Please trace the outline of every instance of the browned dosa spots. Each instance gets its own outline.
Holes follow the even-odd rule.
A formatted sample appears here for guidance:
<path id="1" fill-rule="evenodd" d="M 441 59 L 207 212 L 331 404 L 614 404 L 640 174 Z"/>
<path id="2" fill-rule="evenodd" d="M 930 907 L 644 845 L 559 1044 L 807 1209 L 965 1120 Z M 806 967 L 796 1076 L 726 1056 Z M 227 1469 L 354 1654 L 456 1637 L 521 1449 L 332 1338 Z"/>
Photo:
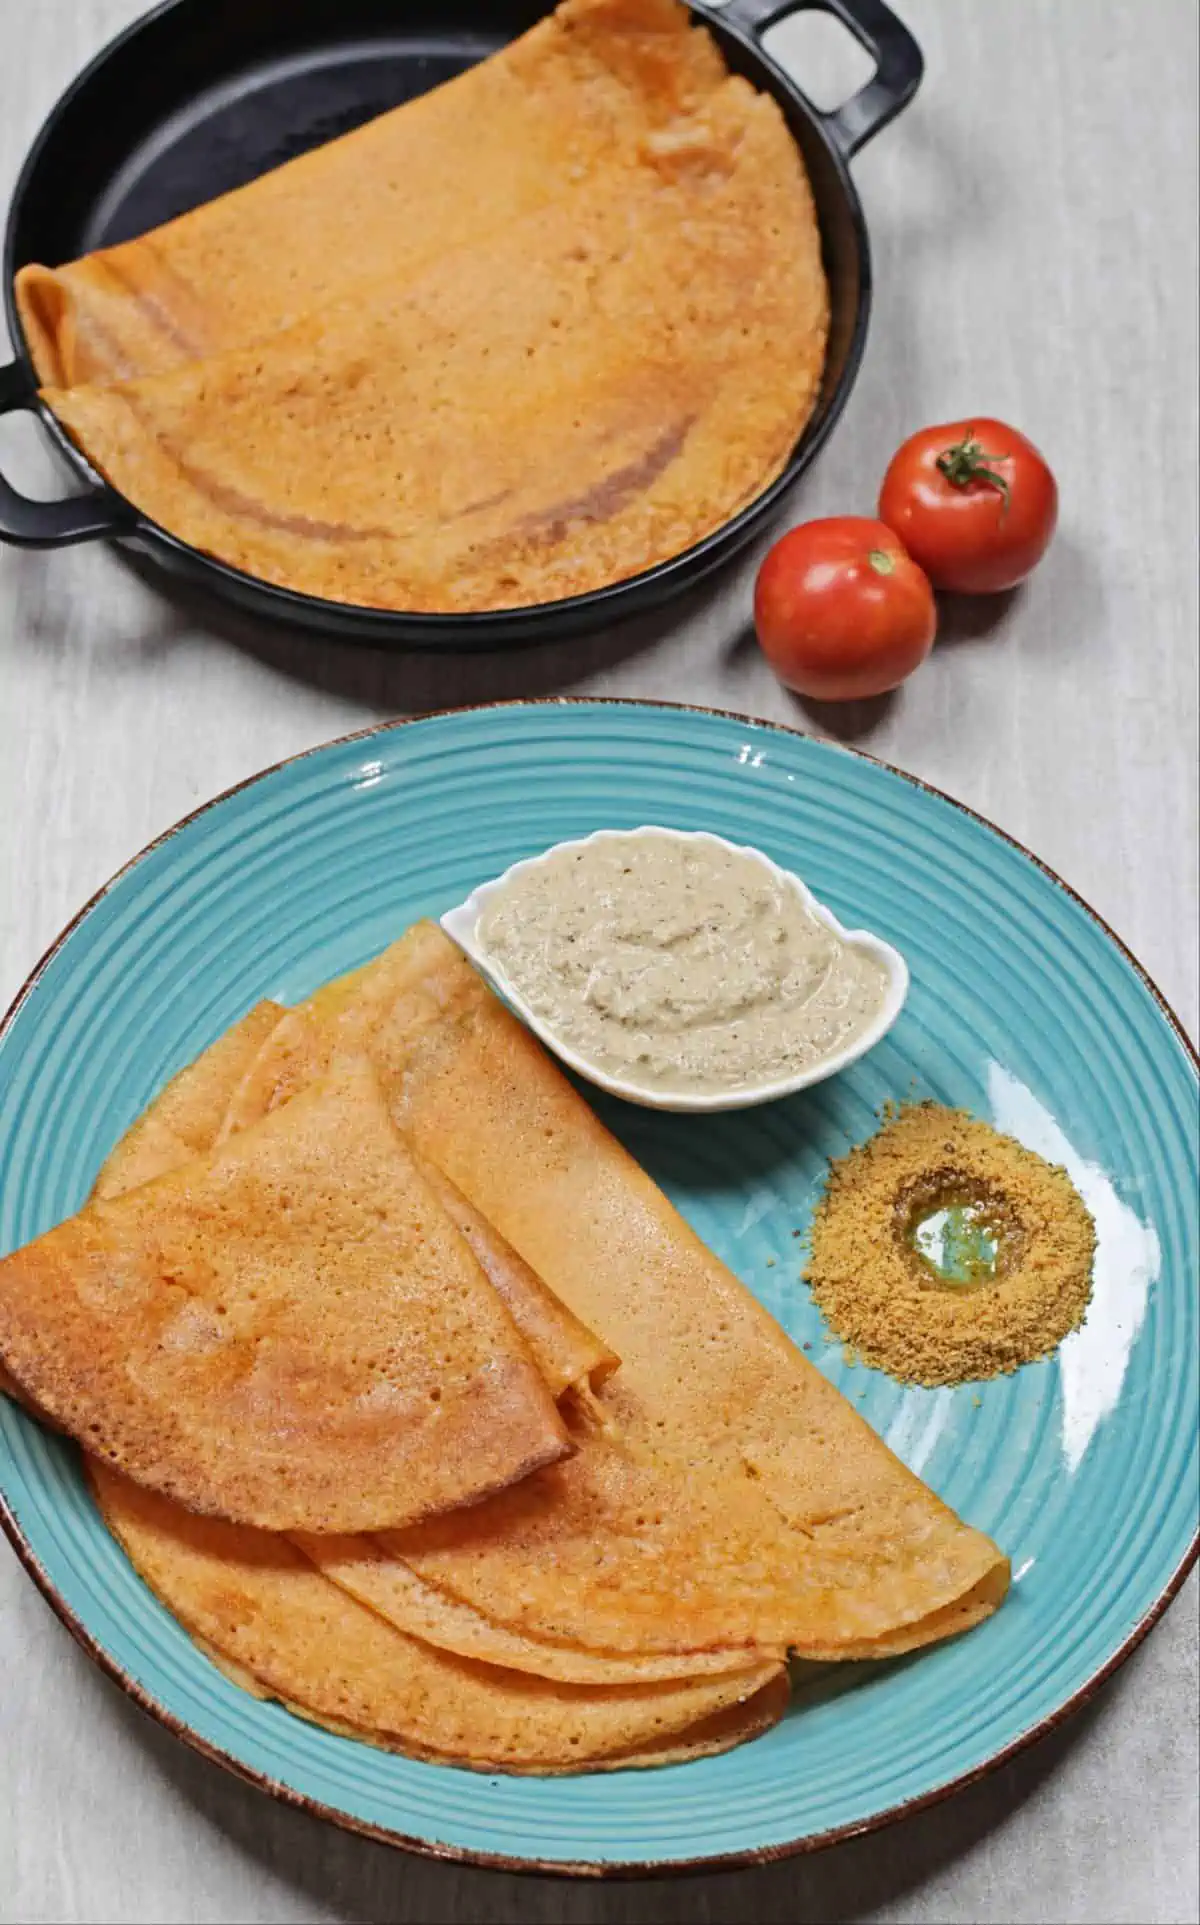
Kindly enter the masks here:
<path id="1" fill-rule="evenodd" d="M 662 474 L 683 448 L 693 417 L 689 417 L 663 429 L 645 453 L 627 462 L 576 496 L 529 517 L 518 525 L 516 533 L 560 542 L 574 524 L 607 520 L 637 494 L 645 490 Z"/>
<path id="2" fill-rule="evenodd" d="M 177 273 L 171 269 L 161 252 L 146 238 L 139 243 L 138 261 L 141 273 L 134 275 L 130 254 L 115 250 L 100 257 L 98 264 L 115 284 L 126 292 L 147 317 L 151 324 L 165 336 L 182 359 L 192 360 L 204 353 L 204 343 L 195 332 L 185 328 L 180 317 L 184 304 L 195 306 L 195 297 Z M 167 284 L 159 293 L 142 277 L 148 274 Z M 170 283 L 175 283 L 176 293 L 174 301 L 169 298 Z"/>
<path id="3" fill-rule="evenodd" d="M 506 487 L 478 499 L 469 501 L 456 511 L 456 518 L 462 519 L 488 511 L 503 505 L 512 496 L 513 490 Z"/>
<path id="4" fill-rule="evenodd" d="M 190 460 L 164 437 L 159 437 L 161 444 L 174 462 L 181 476 L 220 511 L 236 519 L 249 521 L 263 528 L 305 540 L 338 543 L 389 539 L 389 530 L 381 526 L 355 527 L 345 523 L 327 521 L 275 509 L 220 480 Z"/>
<path id="5" fill-rule="evenodd" d="M 151 412 L 140 399 L 135 389 L 131 387 L 121 391 L 121 398 L 184 480 L 218 510 L 236 520 L 251 522 L 263 528 L 306 540 L 329 542 L 354 542 L 389 538 L 389 530 L 379 526 L 356 527 L 271 508 L 267 504 L 213 475 L 192 459 L 167 435 L 155 429 Z"/>

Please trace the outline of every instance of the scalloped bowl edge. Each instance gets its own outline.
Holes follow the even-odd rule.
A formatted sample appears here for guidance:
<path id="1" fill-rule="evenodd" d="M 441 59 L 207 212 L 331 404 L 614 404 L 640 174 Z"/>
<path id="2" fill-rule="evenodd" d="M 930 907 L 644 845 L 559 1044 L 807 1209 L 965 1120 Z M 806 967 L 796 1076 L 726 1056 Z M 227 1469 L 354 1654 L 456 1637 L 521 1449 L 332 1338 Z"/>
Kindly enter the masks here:
<path id="1" fill-rule="evenodd" d="M 911 978 L 903 955 L 875 933 L 865 929 L 848 930 L 797 874 L 785 869 L 753 845 L 736 844 L 710 831 L 685 831 L 645 823 L 631 830 L 598 829 L 583 837 L 569 838 L 511 865 L 502 874 L 476 887 L 468 897 L 440 916 L 440 925 L 533 1033 L 565 1065 L 598 1088 L 639 1106 L 672 1112 L 706 1114 L 751 1107 L 792 1095 L 828 1079 L 860 1059 L 891 1030 L 905 1005 Z M 715 1092 L 657 1092 L 609 1075 L 572 1049 L 540 1018 L 478 939 L 478 926 L 487 905 L 515 876 L 542 865 L 559 852 L 613 839 L 633 840 L 653 833 L 679 840 L 708 843 L 762 864 L 776 880 L 798 892 L 807 909 L 840 940 L 875 957 L 886 970 L 888 995 L 874 1022 L 848 1045 L 787 1079 Z"/>

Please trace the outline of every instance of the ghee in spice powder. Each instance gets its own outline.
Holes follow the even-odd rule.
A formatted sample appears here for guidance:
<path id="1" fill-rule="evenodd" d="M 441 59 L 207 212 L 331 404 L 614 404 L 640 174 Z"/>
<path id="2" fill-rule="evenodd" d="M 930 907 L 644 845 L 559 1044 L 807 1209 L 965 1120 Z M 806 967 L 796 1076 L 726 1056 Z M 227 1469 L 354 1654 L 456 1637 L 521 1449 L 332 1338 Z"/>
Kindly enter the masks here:
<path id="1" fill-rule="evenodd" d="M 961 1110 L 921 1103 L 891 1113 L 875 1136 L 831 1165 L 827 1186 L 814 1218 L 806 1276 L 818 1307 L 835 1335 L 865 1362 L 900 1379 L 929 1386 L 951 1385 L 1007 1373 L 1054 1350 L 1085 1316 L 1091 1293 L 1095 1238 L 1093 1219 L 1066 1172 Z"/>

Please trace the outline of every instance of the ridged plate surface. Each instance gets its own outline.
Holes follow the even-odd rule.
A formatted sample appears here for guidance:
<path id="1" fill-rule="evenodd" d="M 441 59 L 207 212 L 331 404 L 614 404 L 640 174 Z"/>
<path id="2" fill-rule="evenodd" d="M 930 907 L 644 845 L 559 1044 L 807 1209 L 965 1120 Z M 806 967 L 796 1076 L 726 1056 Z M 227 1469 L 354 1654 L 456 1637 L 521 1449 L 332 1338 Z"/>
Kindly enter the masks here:
<path id="1" fill-rule="evenodd" d="M 770 1854 L 868 1823 L 979 1770 L 1057 1716 L 1123 1651 L 1181 1577 L 1197 1528 L 1197 1087 L 1194 1060 L 1146 980 L 1083 905 L 1007 839 L 951 803 L 883 766 L 785 730 L 709 713 L 632 704 L 550 703 L 473 710 L 376 731 L 287 763 L 201 812 L 123 871 L 52 952 L 0 1035 L 0 1248 L 22 1243 L 80 1205 L 106 1152 L 161 1084 L 260 996 L 294 999 L 378 950 L 418 916 L 438 914 L 505 866 L 562 838 L 650 821 L 751 842 L 803 876 L 847 926 L 870 926 L 906 953 L 914 986 L 898 1026 L 871 1055 L 833 1082 L 769 1108 L 710 1118 L 665 1116 L 605 1103 L 603 1113 L 698 1228 L 909 1465 L 1010 1554 L 1017 1582 L 1002 1612 L 971 1636 L 906 1662 L 849 1668 L 798 1698 L 778 1730 L 726 1757 L 654 1772 L 560 1780 L 496 1779 L 410 1762 L 318 1731 L 227 1683 L 144 1589 L 97 1519 L 71 1448 L 7 1405 L 0 1415 L 0 1478 L 11 1534 L 60 1612 L 145 1701 L 205 1748 L 340 1819 L 437 1851 L 537 1864 L 606 1867 Z M 885 1098 L 963 1103 L 1069 1167 L 1096 1216 L 1101 1246 L 1089 1322 L 1055 1359 L 987 1384 L 928 1393 L 847 1363 L 826 1337 L 800 1277 L 800 1241 L 829 1156 L 870 1134 Z"/>

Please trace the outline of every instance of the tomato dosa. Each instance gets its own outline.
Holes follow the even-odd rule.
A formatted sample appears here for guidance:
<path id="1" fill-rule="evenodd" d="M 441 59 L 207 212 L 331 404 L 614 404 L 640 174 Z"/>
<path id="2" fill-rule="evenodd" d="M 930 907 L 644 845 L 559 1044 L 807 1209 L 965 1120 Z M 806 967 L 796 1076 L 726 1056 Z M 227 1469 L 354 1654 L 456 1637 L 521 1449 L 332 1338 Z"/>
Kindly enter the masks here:
<path id="1" fill-rule="evenodd" d="M 442 1649 L 570 1684 L 641 1684 L 665 1677 L 707 1677 L 744 1667 L 746 1652 L 711 1652 L 687 1657 L 622 1657 L 559 1649 L 505 1630 L 436 1590 L 373 1539 L 293 1534 L 293 1541 L 328 1577 L 398 1628 Z M 173 1079 L 116 1146 L 96 1181 L 96 1195 L 116 1195 L 212 1146 L 226 1104 L 257 1048 L 284 1013 L 280 1006 L 264 1002 Z M 614 1355 L 573 1317 L 439 1170 L 418 1158 L 418 1166 L 506 1302 L 555 1397 L 569 1389 L 583 1398 L 615 1369 Z M 571 1414 L 577 1424 L 589 1410 L 586 1401 Z"/>
<path id="2" fill-rule="evenodd" d="M 369 1054 L 398 1122 L 423 1156 L 439 1165 L 568 1306 L 619 1350 L 623 1366 L 597 1395 L 608 1422 L 582 1438 L 575 1457 L 461 1515 L 382 1537 L 426 1581 L 511 1632 L 584 1651 L 642 1654 L 785 1645 L 809 1657 L 889 1656 L 968 1628 L 995 1608 L 1007 1590 L 1008 1562 L 987 1537 L 965 1525 L 906 1469 L 695 1234 L 438 928 L 422 924 L 366 969 L 314 997 L 278 1024 L 234 1097 L 225 1128 L 233 1132 L 285 1101 L 347 1052 Z"/>
<path id="3" fill-rule="evenodd" d="M 130 1475 L 197 1510 L 274 1529 L 364 1529 L 472 1500 L 567 1453 L 570 1441 L 530 1353 L 507 1309 L 420 1174 L 391 1123 L 370 1070 L 358 1064 L 334 1076 L 239 1140 L 112 1199 L 102 1199 L 0 1263 L 0 1356 L 38 1409 Z"/>
<path id="4" fill-rule="evenodd" d="M 167 1084 L 107 1157 L 94 1186 L 93 1197 L 112 1198 L 213 1148 L 232 1093 L 270 1031 L 286 1012 L 282 1005 L 264 1000 Z M 564 1307 L 502 1238 L 436 1167 L 418 1159 L 419 1171 L 514 1317 L 553 1396 L 597 1388 L 619 1363 L 617 1356 Z"/>
<path id="5" fill-rule="evenodd" d="M 101 1199 L 117 1196 L 177 1167 L 214 1147 L 230 1093 L 285 1010 L 278 1002 L 262 1001 L 170 1080 L 112 1150 L 99 1173 L 91 1195 Z"/>
<path id="6" fill-rule="evenodd" d="M 697 1654 L 687 1659 L 605 1656 L 548 1646 L 504 1631 L 422 1581 L 410 1568 L 372 1539 L 294 1534 L 293 1540 L 323 1572 L 404 1632 L 458 1654 L 569 1683 L 604 1685 L 651 1682 L 660 1677 L 709 1675 L 743 1668 L 749 1657 L 744 1652 Z M 237 1083 L 261 1042 L 284 1013 L 278 1005 L 263 1004 L 177 1075 L 114 1149 L 97 1179 L 96 1194 L 112 1196 L 211 1147 L 218 1125 Z M 418 1158 L 418 1166 L 510 1308 L 553 1394 L 571 1390 L 583 1397 L 615 1368 L 614 1356 L 557 1302 L 537 1277 L 435 1167 Z M 572 1416 L 586 1420 L 586 1400 Z"/>
<path id="7" fill-rule="evenodd" d="M 186 1066 L 169 1082 L 118 1143 L 101 1170 L 92 1194 L 98 1197 L 114 1196 L 179 1166 L 197 1152 L 212 1148 L 233 1088 L 283 1011 L 282 1005 L 264 1001 L 253 1008 L 192 1063 Z M 1 1366 L 0 1389 L 52 1427 L 57 1427 Z"/>
<path id="8" fill-rule="evenodd" d="M 471 1250 L 484 1273 L 506 1303 L 554 1398 L 598 1389 L 619 1365 L 618 1355 L 580 1321 L 549 1290 L 532 1269 L 435 1165 L 416 1157 L 418 1169 Z"/>

